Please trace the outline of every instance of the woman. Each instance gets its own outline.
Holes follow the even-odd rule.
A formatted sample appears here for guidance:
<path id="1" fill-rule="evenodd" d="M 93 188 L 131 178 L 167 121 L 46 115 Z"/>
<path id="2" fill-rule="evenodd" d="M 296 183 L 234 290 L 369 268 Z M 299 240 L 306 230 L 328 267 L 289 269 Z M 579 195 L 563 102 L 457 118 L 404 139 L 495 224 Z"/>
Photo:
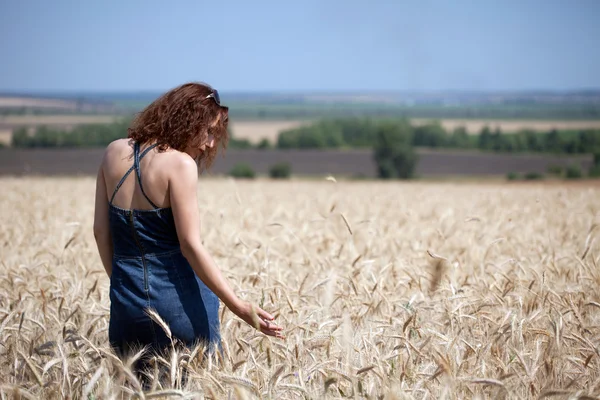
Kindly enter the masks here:
<path id="1" fill-rule="evenodd" d="M 106 149 L 97 177 L 94 223 L 94 233 L 101 259 L 110 280 L 110 311 L 109 342 L 120 356 L 128 355 L 143 345 L 157 352 L 172 346 L 168 333 L 148 315 L 154 312 L 168 325 L 172 339 L 188 347 L 201 344 L 220 348 L 219 299 L 240 318 L 266 335 L 282 337 L 282 329 L 271 322 L 274 318 L 269 313 L 238 298 L 203 246 L 200 235 L 197 184 L 199 171 L 211 166 L 220 145 L 225 149 L 227 141 L 228 108 L 221 105 L 218 92 L 206 84 L 188 83 L 169 91 L 151 104 L 136 117 L 128 131 L 128 139 L 115 140 Z"/>

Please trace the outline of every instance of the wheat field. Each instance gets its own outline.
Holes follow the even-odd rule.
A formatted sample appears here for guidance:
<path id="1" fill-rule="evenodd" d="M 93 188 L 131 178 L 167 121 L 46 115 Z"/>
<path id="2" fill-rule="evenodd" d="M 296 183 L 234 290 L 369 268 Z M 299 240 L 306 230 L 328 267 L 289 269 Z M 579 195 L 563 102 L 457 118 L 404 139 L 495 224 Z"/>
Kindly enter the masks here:
<path id="1" fill-rule="evenodd" d="M 201 179 L 199 189 L 204 243 L 241 297 L 263 306 L 286 329 L 284 341 L 264 336 L 222 308 L 223 356 L 200 363 L 201 347 L 155 361 L 168 371 L 145 392 L 129 368 L 132 360 L 118 360 L 108 349 L 109 282 L 96 251 L 92 233 L 94 182 L 93 178 L 4 178 L 0 179 L 0 397 L 28 399 L 204 398 L 221 399 L 429 399 L 598 398 L 600 394 L 600 278 L 597 224 L 600 220 L 599 188 L 589 186 L 423 183 L 345 182 L 333 180 L 272 182 Z"/>

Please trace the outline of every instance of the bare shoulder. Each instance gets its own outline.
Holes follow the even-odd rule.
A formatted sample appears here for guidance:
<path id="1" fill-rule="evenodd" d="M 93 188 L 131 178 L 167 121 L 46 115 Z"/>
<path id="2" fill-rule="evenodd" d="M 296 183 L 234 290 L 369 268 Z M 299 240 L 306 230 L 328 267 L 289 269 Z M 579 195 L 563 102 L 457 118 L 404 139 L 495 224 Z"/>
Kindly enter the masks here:
<path id="1" fill-rule="evenodd" d="M 120 159 L 127 156 L 127 155 L 131 154 L 132 148 L 131 144 L 129 139 L 123 138 L 125 139 L 118 139 L 108 144 L 105 150 L 103 158 L 105 162 L 110 162 L 116 159 Z"/>
<path id="2" fill-rule="evenodd" d="M 172 150 L 165 152 L 164 156 L 163 156 L 168 163 L 173 177 L 177 177 L 178 179 L 185 178 L 193 178 L 198 176 L 198 167 L 194 159 L 186 153 L 175 150 Z"/>

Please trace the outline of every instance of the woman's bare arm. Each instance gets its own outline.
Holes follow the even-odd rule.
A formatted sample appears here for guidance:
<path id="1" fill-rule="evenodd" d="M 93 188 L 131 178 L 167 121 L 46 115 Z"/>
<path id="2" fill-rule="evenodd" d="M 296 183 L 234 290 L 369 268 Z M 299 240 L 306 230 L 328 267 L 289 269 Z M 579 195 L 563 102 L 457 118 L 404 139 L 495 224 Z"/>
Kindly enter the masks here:
<path id="1" fill-rule="evenodd" d="M 192 157 L 185 157 L 179 164 L 176 175 L 169 183 L 170 201 L 174 216 L 178 236 L 182 252 L 198 276 L 224 303 L 229 309 L 250 325 L 268 335 L 282 337 L 281 328 L 267 321 L 275 319 L 269 313 L 238 298 L 201 242 L 199 227 L 200 221 L 197 196 L 198 168 Z"/>
<path id="2" fill-rule="evenodd" d="M 108 202 L 102 164 L 98 171 L 96 183 L 95 206 L 93 230 L 95 239 L 104 268 L 110 279 L 112 271 L 112 261 L 113 251 L 112 240 L 109 227 Z"/>

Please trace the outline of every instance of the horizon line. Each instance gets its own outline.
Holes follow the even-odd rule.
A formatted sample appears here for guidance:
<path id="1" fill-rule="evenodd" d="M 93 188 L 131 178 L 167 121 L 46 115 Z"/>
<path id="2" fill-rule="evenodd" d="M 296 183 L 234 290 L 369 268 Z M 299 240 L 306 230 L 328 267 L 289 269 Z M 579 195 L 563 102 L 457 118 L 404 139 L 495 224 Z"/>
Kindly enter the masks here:
<path id="1" fill-rule="evenodd" d="M 596 87 L 590 87 L 559 89 L 546 88 L 512 89 L 391 89 L 278 89 L 244 90 L 237 89 L 229 90 L 218 90 L 223 94 L 239 94 L 250 95 L 254 94 L 305 95 L 311 95 L 315 94 L 326 95 L 344 94 L 349 95 L 392 94 L 574 94 L 589 93 L 600 94 L 600 86 Z M 84 89 L 33 89 L 13 90 L 0 88 L 0 96 L 25 96 L 56 95 L 117 95 L 121 94 L 154 95 L 167 92 L 175 87 L 165 89 L 122 89 L 106 90 Z"/>

